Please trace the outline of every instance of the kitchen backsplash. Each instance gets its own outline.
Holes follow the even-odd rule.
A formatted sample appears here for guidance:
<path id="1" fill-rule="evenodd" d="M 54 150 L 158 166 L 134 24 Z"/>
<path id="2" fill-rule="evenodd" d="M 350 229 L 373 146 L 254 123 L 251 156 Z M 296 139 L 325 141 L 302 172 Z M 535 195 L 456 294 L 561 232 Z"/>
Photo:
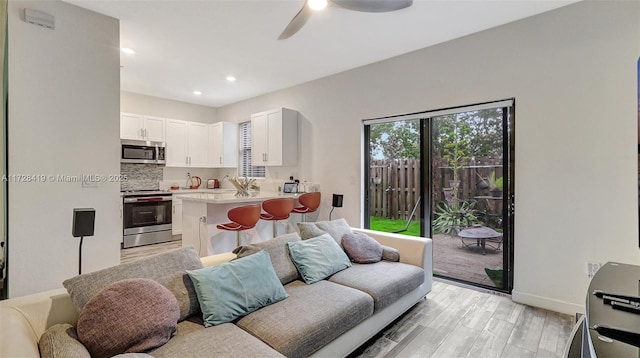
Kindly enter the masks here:
<path id="1" fill-rule="evenodd" d="M 129 180 L 121 182 L 121 190 L 133 190 L 154 189 L 158 189 L 159 182 L 163 180 L 163 166 L 152 164 L 139 164 L 121 163 L 121 175 L 126 176 Z"/>

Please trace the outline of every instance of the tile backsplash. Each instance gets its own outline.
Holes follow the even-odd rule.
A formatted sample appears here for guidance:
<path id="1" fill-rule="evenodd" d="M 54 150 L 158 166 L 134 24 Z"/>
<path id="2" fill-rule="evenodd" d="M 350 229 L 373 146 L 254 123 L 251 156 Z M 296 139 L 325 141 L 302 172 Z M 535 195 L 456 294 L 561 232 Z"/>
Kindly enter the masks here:
<path id="1" fill-rule="evenodd" d="M 155 189 L 159 189 L 159 184 L 163 179 L 163 166 L 152 164 L 139 164 L 121 163 L 121 175 L 126 175 L 128 179 L 127 181 L 121 182 L 121 190 L 132 190 Z"/>

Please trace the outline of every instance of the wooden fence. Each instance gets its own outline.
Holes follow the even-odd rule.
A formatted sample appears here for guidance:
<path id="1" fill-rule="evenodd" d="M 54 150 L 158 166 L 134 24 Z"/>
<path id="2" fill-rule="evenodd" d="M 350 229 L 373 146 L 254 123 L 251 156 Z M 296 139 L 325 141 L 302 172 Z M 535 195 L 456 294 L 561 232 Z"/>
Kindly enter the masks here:
<path id="1" fill-rule="evenodd" d="M 420 159 L 403 159 L 401 160 L 372 160 L 370 168 L 369 199 L 370 216 L 407 220 L 411 213 L 420 195 Z M 459 198 L 466 200 L 471 200 L 475 197 L 489 194 L 487 189 L 478 189 L 477 184 L 481 177 L 488 178 L 492 171 L 496 171 L 496 177 L 503 176 L 501 158 L 479 158 L 459 172 Z M 433 194 L 432 209 L 437 202 L 445 200 L 443 188 L 450 188 L 453 184 L 453 171 L 442 158 L 435 158 L 432 163 L 432 190 Z M 413 219 L 417 220 L 421 218 L 422 210 L 419 204 Z"/>

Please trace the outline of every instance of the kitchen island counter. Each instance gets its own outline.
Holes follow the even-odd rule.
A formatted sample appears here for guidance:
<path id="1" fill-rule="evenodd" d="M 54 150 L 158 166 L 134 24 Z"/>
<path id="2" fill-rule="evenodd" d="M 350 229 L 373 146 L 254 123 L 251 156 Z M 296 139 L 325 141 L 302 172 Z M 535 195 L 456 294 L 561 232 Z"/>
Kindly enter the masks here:
<path id="1" fill-rule="evenodd" d="M 236 232 L 220 230 L 215 227 L 219 224 L 230 222 L 227 216 L 228 211 L 236 207 L 254 204 L 260 204 L 265 200 L 282 197 L 296 198 L 301 194 L 290 194 L 277 192 L 261 191 L 250 192 L 251 196 L 235 196 L 235 189 L 223 192 L 213 193 L 199 193 L 179 194 L 175 195 L 176 199 L 182 200 L 182 246 L 193 245 L 201 257 L 209 255 L 232 251 L 238 245 Z M 240 245 L 270 239 L 273 235 L 272 222 L 260 220 L 255 228 L 241 232 Z M 279 225 L 287 224 L 284 228 L 280 227 L 279 234 L 295 230 L 296 221 L 300 221 L 301 215 L 292 214 L 288 221 L 281 221 Z"/>
<path id="2" fill-rule="evenodd" d="M 250 192 L 250 196 L 236 196 L 236 190 L 230 189 L 223 189 L 219 192 L 214 193 L 208 192 L 200 193 L 178 194 L 175 198 L 184 200 L 182 202 L 192 201 L 215 204 L 240 203 L 246 203 L 248 204 L 256 202 L 261 202 L 265 200 L 281 197 L 291 197 L 296 198 L 298 194 L 290 194 L 275 192 L 253 191 Z"/>

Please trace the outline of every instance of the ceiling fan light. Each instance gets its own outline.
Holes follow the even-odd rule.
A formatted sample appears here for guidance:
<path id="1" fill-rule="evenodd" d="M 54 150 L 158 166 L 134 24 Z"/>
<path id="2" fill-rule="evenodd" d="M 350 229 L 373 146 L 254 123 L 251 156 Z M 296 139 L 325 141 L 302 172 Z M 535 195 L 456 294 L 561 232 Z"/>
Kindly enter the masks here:
<path id="1" fill-rule="evenodd" d="M 307 3 L 310 9 L 317 11 L 326 8 L 328 2 L 326 1 L 328 0 L 308 0 Z"/>

